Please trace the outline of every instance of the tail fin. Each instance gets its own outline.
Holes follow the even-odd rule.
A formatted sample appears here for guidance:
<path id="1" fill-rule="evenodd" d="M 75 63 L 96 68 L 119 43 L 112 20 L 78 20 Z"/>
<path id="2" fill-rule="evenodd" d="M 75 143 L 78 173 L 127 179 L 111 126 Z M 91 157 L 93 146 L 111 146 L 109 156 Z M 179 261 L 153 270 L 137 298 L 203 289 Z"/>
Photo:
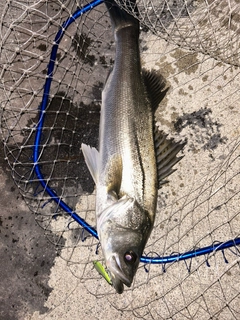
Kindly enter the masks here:
<path id="1" fill-rule="evenodd" d="M 107 8 L 109 12 L 113 27 L 115 32 L 126 27 L 132 26 L 139 30 L 139 23 L 138 19 L 134 18 L 131 14 L 127 13 L 124 9 L 120 8 L 114 0 L 105 0 L 105 3 Z M 137 13 L 138 15 L 138 10 L 136 4 L 136 0 L 128 0 L 126 3 L 129 10 L 134 11 L 136 15 Z"/>

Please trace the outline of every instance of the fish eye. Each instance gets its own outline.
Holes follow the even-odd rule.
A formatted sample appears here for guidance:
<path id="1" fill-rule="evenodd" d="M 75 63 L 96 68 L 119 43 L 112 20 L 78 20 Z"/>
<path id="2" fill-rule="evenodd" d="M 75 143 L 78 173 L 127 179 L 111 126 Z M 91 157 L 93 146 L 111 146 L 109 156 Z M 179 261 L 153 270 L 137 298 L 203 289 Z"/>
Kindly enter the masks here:
<path id="1" fill-rule="evenodd" d="M 136 253 L 132 251 L 129 251 L 124 254 L 124 259 L 127 264 L 134 264 L 136 262 L 137 258 L 137 257 Z"/>

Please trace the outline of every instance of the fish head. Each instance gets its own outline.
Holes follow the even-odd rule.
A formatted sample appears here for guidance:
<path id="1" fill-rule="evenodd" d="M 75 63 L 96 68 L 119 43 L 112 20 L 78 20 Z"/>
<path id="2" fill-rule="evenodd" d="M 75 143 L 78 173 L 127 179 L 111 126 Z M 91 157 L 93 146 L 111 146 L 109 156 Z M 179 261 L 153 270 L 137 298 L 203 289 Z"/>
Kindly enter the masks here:
<path id="1" fill-rule="evenodd" d="M 113 285 L 118 293 L 122 293 L 124 288 L 123 284 L 130 287 L 139 264 L 142 253 L 152 228 L 152 224 L 146 210 L 140 206 L 134 198 L 123 197 L 103 211 L 98 226 L 98 233 L 107 268 L 111 277 Z"/>

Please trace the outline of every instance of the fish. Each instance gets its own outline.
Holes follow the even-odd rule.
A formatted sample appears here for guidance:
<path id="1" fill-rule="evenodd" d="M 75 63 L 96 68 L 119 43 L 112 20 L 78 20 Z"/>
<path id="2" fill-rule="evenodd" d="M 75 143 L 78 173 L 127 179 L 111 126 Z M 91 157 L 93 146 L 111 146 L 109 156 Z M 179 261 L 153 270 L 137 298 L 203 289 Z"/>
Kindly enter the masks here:
<path id="1" fill-rule="evenodd" d="M 176 170 L 172 168 L 182 157 L 177 157 L 178 152 L 183 148 L 185 142 L 176 142 L 172 139 L 168 139 L 166 134 L 156 126 L 154 114 L 159 104 L 167 93 L 166 81 L 162 75 L 154 70 L 149 71 L 142 68 L 139 45 L 139 36 L 140 32 L 139 21 L 118 6 L 113 0 L 105 1 L 111 20 L 115 41 L 115 59 L 113 67 L 107 78 L 102 94 L 102 99 L 99 134 L 99 150 L 83 143 L 81 147 L 85 161 L 96 186 L 96 219 L 98 235 L 107 269 L 116 292 L 120 294 L 124 291 L 124 285 L 130 288 L 146 244 L 152 230 L 155 218 L 158 190 L 166 181 L 166 177 Z M 128 1 L 137 15 L 138 11 L 134 0 Z"/>

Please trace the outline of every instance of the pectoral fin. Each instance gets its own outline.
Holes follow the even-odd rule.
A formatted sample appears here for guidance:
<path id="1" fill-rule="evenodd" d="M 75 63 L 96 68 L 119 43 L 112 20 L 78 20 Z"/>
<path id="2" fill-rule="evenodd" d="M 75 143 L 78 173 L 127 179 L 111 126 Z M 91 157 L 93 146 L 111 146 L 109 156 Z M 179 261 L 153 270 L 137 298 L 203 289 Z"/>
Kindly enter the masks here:
<path id="1" fill-rule="evenodd" d="M 161 187 L 164 183 L 168 182 L 165 178 L 172 174 L 177 169 L 173 169 L 173 166 L 180 161 L 183 157 L 184 156 L 178 157 L 177 156 L 178 152 L 185 146 L 186 142 L 175 142 L 174 139 L 167 139 L 167 135 L 162 131 L 159 131 L 157 127 L 155 129 L 155 150 L 157 166 L 158 178 L 158 187 L 161 188 Z"/>
<path id="2" fill-rule="evenodd" d="M 82 145 L 81 146 L 85 161 L 90 172 L 95 183 L 96 185 L 98 181 L 99 171 L 98 169 L 99 165 L 99 152 L 93 146 L 93 148 L 87 145 L 82 143 Z"/>

